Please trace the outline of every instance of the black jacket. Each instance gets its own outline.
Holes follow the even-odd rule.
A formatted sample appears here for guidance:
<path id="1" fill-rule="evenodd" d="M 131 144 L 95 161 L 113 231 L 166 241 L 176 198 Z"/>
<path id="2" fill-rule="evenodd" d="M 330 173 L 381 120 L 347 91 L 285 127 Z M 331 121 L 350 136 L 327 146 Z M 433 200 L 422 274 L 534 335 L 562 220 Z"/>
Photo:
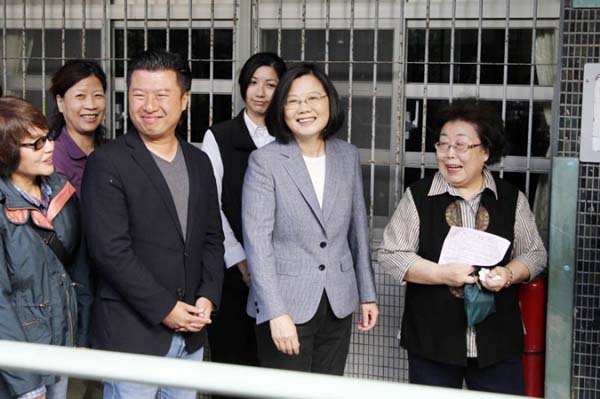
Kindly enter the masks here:
<path id="1" fill-rule="evenodd" d="M 223 273 L 223 240 L 216 186 L 210 161 L 204 153 L 186 142 L 180 141 L 189 176 L 189 198 L 186 240 L 184 240 L 174 203 L 167 184 L 153 158 L 136 131 L 132 131 L 95 151 L 88 160 L 82 183 L 83 224 L 93 265 L 98 274 L 98 285 L 92 323 L 92 346 L 101 349 L 163 356 L 168 352 L 173 332 L 161 323 L 179 300 L 193 305 L 200 296 L 210 299 L 217 307 L 220 301 Z M 191 353 L 203 346 L 206 334 L 204 329 L 199 333 L 185 335 L 187 351 Z"/>

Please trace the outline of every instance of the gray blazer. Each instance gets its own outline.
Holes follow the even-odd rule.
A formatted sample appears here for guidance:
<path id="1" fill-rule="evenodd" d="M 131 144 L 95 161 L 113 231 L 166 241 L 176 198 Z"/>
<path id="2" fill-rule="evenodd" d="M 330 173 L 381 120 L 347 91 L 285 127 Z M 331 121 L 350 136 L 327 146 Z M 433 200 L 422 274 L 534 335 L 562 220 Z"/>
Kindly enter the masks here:
<path id="1" fill-rule="evenodd" d="M 242 217 L 244 244 L 252 280 L 246 312 L 259 324 L 287 313 L 296 324 L 307 322 L 315 315 L 324 289 L 336 316 L 342 318 L 352 313 L 359 303 L 376 302 L 374 275 L 370 258 L 369 237 L 358 149 L 352 145 L 338 139 L 332 138 L 326 141 L 326 168 L 323 209 L 319 205 L 311 180 L 299 147 L 293 139 L 287 145 L 276 141 L 253 152 L 250 157 L 243 188 L 242 205 Z"/>

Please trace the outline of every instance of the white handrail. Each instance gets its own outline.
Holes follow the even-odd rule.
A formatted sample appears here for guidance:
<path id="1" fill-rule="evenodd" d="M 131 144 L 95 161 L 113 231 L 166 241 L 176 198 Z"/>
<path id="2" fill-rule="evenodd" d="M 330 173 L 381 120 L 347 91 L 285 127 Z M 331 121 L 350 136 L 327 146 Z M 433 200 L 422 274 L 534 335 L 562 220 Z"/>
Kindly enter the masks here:
<path id="1" fill-rule="evenodd" d="M 386 382 L 269 369 L 204 362 L 187 361 L 160 357 L 84 349 L 80 349 L 0 340 L 0 368 L 27 370 L 39 373 L 65 375 L 97 380 L 120 380 L 193 389 L 201 392 L 265 398 L 355 398 L 366 399 L 377 398 L 410 399 L 435 398 L 454 399 L 519 398 L 514 396 Z"/>

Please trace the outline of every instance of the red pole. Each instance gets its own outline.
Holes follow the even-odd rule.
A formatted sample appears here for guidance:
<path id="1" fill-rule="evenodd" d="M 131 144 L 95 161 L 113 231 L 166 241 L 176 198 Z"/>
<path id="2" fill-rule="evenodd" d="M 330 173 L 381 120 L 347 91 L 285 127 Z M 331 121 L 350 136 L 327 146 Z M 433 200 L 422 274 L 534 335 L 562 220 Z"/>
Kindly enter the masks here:
<path id="1" fill-rule="evenodd" d="M 538 276 L 530 282 L 521 286 L 519 290 L 519 296 L 524 327 L 525 331 L 524 350 L 522 357 L 523 363 L 525 381 L 526 395 L 530 397 L 543 397 L 544 393 L 544 375 L 545 337 L 547 290 L 546 278 Z"/>

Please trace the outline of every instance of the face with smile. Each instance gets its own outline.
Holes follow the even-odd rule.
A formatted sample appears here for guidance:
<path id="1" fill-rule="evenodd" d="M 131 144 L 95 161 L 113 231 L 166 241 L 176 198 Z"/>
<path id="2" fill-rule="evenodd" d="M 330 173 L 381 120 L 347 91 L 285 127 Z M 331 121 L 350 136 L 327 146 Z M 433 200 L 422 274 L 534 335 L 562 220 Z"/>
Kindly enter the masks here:
<path id="1" fill-rule="evenodd" d="M 470 123 L 459 120 L 447 122 L 441 129 L 439 141 L 442 144 L 449 144 L 452 146 L 445 151 L 436 150 L 436 155 L 439 171 L 447 182 L 460 190 L 465 190 L 468 192 L 473 192 L 480 189 L 483 181 L 482 171 L 485 163 L 489 159 L 489 154 L 487 150 L 481 146 L 481 141 L 474 125 Z M 475 147 L 469 148 L 463 153 L 457 152 L 453 145 L 460 144 L 471 145 L 479 145 Z"/>
<path id="2" fill-rule="evenodd" d="M 262 66 L 256 69 L 247 87 L 246 94 L 246 98 L 247 112 L 252 120 L 263 120 L 267 109 L 270 103 L 273 94 L 279 81 L 277 74 L 274 68 L 270 66 Z"/>
<path id="3" fill-rule="evenodd" d="M 303 75 L 293 81 L 287 96 L 284 110 L 286 124 L 292 133 L 296 141 L 308 141 L 321 139 L 323 131 L 329 122 L 330 114 L 329 100 L 325 89 L 319 80 L 314 75 Z"/>
<path id="4" fill-rule="evenodd" d="M 178 82 L 176 72 L 172 70 L 158 70 L 152 71 L 140 69 L 132 73 L 128 92 L 129 112 L 132 123 L 144 140 L 157 140 L 174 137 L 176 128 L 181 116 L 182 112 L 186 110 L 189 96 L 189 92 L 183 92 Z"/>
<path id="5" fill-rule="evenodd" d="M 100 80 L 95 76 L 90 76 L 81 80 L 67 90 L 63 97 L 57 95 L 56 100 L 59 111 L 63 114 L 67 131 L 74 135 L 75 133 L 85 135 L 94 133 L 104 118 L 106 106 L 105 94 Z"/>
<path id="6" fill-rule="evenodd" d="M 48 139 L 42 148 L 37 150 L 30 146 L 21 146 L 19 150 L 19 163 L 16 169 L 11 173 L 11 181 L 32 181 L 41 176 L 50 176 L 54 171 L 54 167 L 52 158 L 54 147 L 54 142 Z M 36 128 L 32 128 L 25 137 L 21 140 L 21 144 L 32 143 L 45 135 L 49 132 Z"/>

